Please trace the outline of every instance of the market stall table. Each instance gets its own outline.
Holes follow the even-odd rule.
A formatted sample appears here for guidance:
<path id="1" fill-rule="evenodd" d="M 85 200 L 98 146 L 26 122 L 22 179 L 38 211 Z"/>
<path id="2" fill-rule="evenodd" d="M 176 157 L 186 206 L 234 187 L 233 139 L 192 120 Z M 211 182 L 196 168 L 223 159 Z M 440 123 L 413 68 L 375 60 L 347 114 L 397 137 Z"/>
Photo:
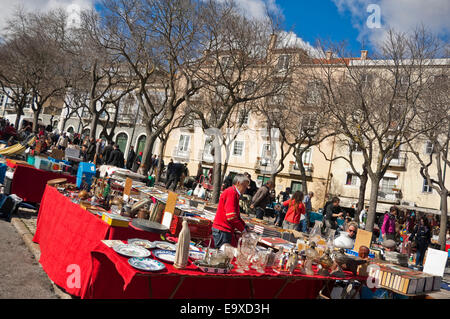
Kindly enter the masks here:
<path id="1" fill-rule="evenodd" d="M 336 280 L 350 280 L 357 279 L 365 281 L 365 277 L 355 277 L 350 273 L 346 273 L 346 278 L 325 277 L 317 275 L 309 276 L 298 273 L 291 275 L 280 275 L 267 268 L 267 272 L 263 274 L 252 271 L 241 274 L 235 272 L 220 275 L 216 274 L 204 273 L 191 263 L 183 270 L 175 269 L 172 264 L 164 263 L 167 269 L 155 273 L 139 271 L 128 264 L 128 258 L 120 255 L 104 244 L 100 242 L 91 253 L 92 263 L 91 279 L 82 294 L 82 298 L 105 299 L 129 299 L 133 298 L 178 299 L 261 299 L 311 299 L 316 298 L 325 285 L 331 284 Z"/>
<path id="2" fill-rule="evenodd" d="M 54 172 L 37 169 L 33 167 L 17 164 L 15 167 L 12 183 L 11 194 L 15 194 L 27 202 L 37 203 L 41 202 L 45 189 L 47 181 L 62 178 L 66 178 L 68 183 L 76 183 L 76 178 L 67 174 L 63 174 Z"/>
<path id="3" fill-rule="evenodd" d="M 79 296 L 90 278 L 91 264 L 90 252 L 104 239 L 115 240 L 126 240 L 132 238 L 138 238 L 150 240 L 160 240 L 160 235 L 140 230 L 130 226 L 126 228 L 109 226 L 97 216 L 85 210 L 60 193 L 54 187 L 46 186 L 38 215 L 36 234 L 32 240 L 40 245 L 41 255 L 39 261 L 51 280 L 71 295 Z M 81 279 L 79 283 L 70 281 L 75 271 L 79 272 Z"/>

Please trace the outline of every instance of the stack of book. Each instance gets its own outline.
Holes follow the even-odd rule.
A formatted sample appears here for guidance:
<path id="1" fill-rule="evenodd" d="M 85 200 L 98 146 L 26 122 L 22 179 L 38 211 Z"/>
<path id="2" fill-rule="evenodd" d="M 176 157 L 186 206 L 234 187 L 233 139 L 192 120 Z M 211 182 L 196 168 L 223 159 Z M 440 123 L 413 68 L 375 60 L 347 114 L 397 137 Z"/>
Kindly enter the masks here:
<path id="1" fill-rule="evenodd" d="M 384 288 L 406 295 L 423 295 L 433 291 L 439 291 L 442 279 L 442 277 L 430 275 L 419 271 L 415 271 L 405 267 L 387 263 L 374 263 L 379 267 L 370 267 L 369 273 L 369 277 L 375 278 L 378 283 L 379 287 Z"/>
<path id="2" fill-rule="evenodd" d="M 392 252 L 386 251 L 384 254 L 385 260 L 391 263 L 407 267 L 408 265 L 408 256 L 405 254 L 401 254 L 397 252 Z"/>

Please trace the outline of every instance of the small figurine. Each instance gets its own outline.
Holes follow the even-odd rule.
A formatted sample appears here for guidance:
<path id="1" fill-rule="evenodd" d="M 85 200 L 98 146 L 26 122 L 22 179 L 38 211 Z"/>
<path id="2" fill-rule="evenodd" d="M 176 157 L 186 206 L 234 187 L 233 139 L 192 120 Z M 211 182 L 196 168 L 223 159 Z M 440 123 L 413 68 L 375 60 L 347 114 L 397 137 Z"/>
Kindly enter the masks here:
<path id="1" fill-rule="evenodd" d="M 314 270 L 313 272 L 312 266 L 313 262 L 317 261 L 317 260 L 319 256 L 318 252 L 315 249 L 316 245 L 314 241 L 312 243 L 311 241 L 310 247 L 305 251 L 306 259 L 304 266 L 304 273 L 311 276 L 314 275 Z"/>
<path id="2" fill-rule="evenodd" d="M 298 265 L 298 253 L 292 249 L 291 250 L 289 254 L 289 258 L 287 264 L 287 265 L 286 269 L 291 275 L 297 267 Z"/>
<path id="3" fill-rule="evenodd" d="M 319 264 L 321 265 L 321 269 L 318 272 L 319 275 L 324 276 L 329 276 L 329 270 L 332 266 L 333 265 L 333 261 L 330 255 L 330 251 L 328 248 L 319 260 Z"/>

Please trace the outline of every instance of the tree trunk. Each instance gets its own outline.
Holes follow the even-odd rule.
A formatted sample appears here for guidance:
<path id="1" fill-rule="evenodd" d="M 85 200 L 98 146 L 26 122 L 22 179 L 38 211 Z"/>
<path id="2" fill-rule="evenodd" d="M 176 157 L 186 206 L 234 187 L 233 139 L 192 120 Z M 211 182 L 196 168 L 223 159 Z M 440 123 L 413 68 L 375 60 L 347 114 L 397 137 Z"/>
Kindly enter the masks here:
<path id="1" fill-rule="evenodd" d="M 365 230 L 372 232 L 374 227 L 376 212 L 377 200 L 378 202 L 379 184 L 381 178 L 377 177 L 373 178 L 371 178 L 371 191 L 370 195 L 369 208 L 366 225 Z"/>
<path id="2" fill-rule="evenodd" d="M 447 223 L 448 219 L 448 215 L 447 202 L 448 192 L 446 191 L 442 191 L 440 197 L 441 195 L 441 212 L 440 223 L 439 242 L 438 240 L 439 244 L 441 250 L 445 251 L 446 241 Z"/>
<path id="3" fill-rule="evenodd" d="M 97 112 L 93 112 L 92 119 L 91 118 L 90 133 L 90 138 L 95 138 L 99 119 L 99 114 Z"/>
<path id="4" fill-rule="evenodd" d="M 23 114 L 23 113 L 22 109 L 18 110 L 17 113 L 15 122 L 15 126 L 16 130 L 19 130 L 19 125 L 21 117 Z"/>
<path id="5" fill-rule="evenodd" d="M 221 165 L 220 161 L 219 163 L 214 162 L 213 171 L 213 188 L 212 201 L 215 205 L 219 202 L 221 186 Z"/>
<path id="6" fill-rule="evenodd" d="M 160 141 L 159 156 L 158 164 L 157 169 L 157 173 L 155 179 L 155 183 L 159 182 L 161 175 L 163 167 L 162 166 L 162 160 L 164 157 L 164 151 L 167 141 L 166 139 Z"/>
<path id="7" fill-rule="evenodd" d="M 358 200 L 355 217 L 355 219 L 358 223 L 359 225 L 359 216 L 361 212 L 364 207 L 365 195 L 368 180 L 368 176 L 367 173 L 363 173 L 360 178 L 360 183 Z"/>
<path id="8" fill-rule="evenodd" d="M 42 107 L 40 106 L 35 110 L 33 110 L 33 132 L 36 134 L 40 133 L 39 132 L 39 117 Z"/>
<path id="9" fill-rule="evenodd" d="M 143 154 L 142 162 L 144 165 L 144 172 L 147 173 L 150 168 L 151 161 L 152 157 L 152 153 L 154 144 L 157 137 L 156 135 L 152 134 L 151 128 L 148 126 L 146 126 L 146 133 L 147 135 L 144 149 Z"/>

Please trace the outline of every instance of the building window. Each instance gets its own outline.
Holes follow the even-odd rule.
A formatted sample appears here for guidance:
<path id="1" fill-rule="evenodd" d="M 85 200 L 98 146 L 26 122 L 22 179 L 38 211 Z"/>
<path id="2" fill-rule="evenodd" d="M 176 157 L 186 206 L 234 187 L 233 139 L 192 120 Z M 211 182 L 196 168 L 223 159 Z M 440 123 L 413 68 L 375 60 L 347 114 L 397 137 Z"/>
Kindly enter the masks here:
<path id="1" fill-rule="evenodd" d="M 392 190 L 397 188 L 397 178 L 385 177 L 384 177 L 381 182 L 381 187 L 380 191 L 387 193 L 390 193 L 388 194 L 395 192 Z"/>
<path id="2" fill-rule="evenodd" d="M 188 135 L 181 135 L 180 138 L 178 146 L 178 151 L 183 152 L 187 152 L 189 149 L 190 136 Z"/>
<path id="3" fill-rule="evenodd" d="M 258 175 L 257 180 L 261 180 L 262 182 L 261 186 L 262 185 L 264 185 L 270 180 L 270 176 L 259 176 Z"/>
<path id="4" fill-rule="evenodd" d="M 362 149 L 359 144 L 356 143 L 352 141 L 350 141 L 350 148 L 351 152 L 362 152 Z"/>
<path id="5" fill-rule="evenodd" d="M 291 192 L 293 193 L 297 191 L 302 191 L 303 187 L 302 188 L 302 183 L 297 181 L 292 181 L 291 184 Z"/>
<path id="6" fill-rule="evenodd" d="M 126 153 L 125 152 L 127 146 L 128 140 L 128 135 L 125 133 L 119 133 L 116 137 L 116 144 L 117 144 L 119 149 L 120 149 L 122 153 Z"/>
<path id="7" fill-rule="evenodd" d="M 240 110 L 239 113 L 239 122 L 243 124 L 244 125 L 248 125 L 249 123 L 249 115 L 250 115 L 248 111 L 242 110 Z"/>
<path id="8" fill-rule="evenodd" d="M 242 141 L 235 141 L 234 143 L 233 152 L 233 156 L 242 156 L 243 152 L 244 142 Z"/>
<path id="9" fill-rule="evenodd" d="M 346 181 L 346 185 L 351 186 L 356 186 L 358 182 L 358 176 L 354 174 L 350 173 L 347 173 Z"/>
<path id="10" fill-rule="evenodd" d="M 290 58 L 290 56 L 288 55 L 281 55 L 278 59 L 278 64 L 277 69 L 280 70 L 287 70 L 289 66 Z"/>
<path id="11" fill-rule="evenodd" d="M 429 184 L 428 186 L 428 182 L 426 178 L 425 177 L 423 181 L 423 185 L 422 192 L 425 193 L 432 193 L 432 188 Z"/>
<path id="12" fill-rule="evenodd" d="M 433 152 L 433 145 L 431 141 L 427 141 L 425 145 L 425 153 L 428 154 L 432 154 Z"/>
<path id="13" fill-rule="evenodd" d="M 311 163 L 312 153 L 311 148 L 310 148 L 303 152 L 302 159 L 302 161 L 304 166 L 309 166 Z M 294 169 L 297 170 L 299 170 L 299 164 L 296 160 L 295 162 Z M 301 150 L 302 152 L 304 148 L 301 148 Z"/>

